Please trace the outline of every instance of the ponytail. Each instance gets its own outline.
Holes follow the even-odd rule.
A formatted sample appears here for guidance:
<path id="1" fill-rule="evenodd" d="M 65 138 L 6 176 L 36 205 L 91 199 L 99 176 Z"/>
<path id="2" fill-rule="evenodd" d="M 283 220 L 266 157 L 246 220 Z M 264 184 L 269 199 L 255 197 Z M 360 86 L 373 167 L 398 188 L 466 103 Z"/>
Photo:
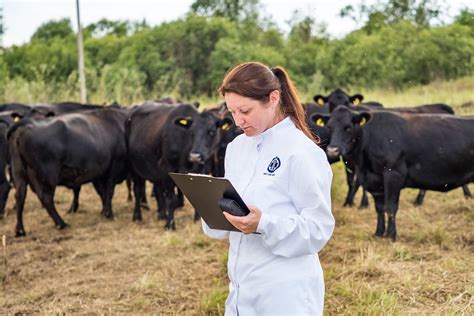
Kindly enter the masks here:
<path id="1" fill-rule="evenodd" d="M 281 100 L 281 109 L 284 116 L 290 116 L 297 128 L 301 130 L 306 136 L 312 140 L 317 144 L 319 144 L 320 140 L 318 136 L 314 136 L 310 131 L 306 123 L 305 118 L 305 112 L 303 107 L 299 99 L 296 88 L 293 82 L 289 77 L 287 73 L 282 67 L 278 66 L 279 67 L 271 68 L 271 69 L 280 82 Z"/>

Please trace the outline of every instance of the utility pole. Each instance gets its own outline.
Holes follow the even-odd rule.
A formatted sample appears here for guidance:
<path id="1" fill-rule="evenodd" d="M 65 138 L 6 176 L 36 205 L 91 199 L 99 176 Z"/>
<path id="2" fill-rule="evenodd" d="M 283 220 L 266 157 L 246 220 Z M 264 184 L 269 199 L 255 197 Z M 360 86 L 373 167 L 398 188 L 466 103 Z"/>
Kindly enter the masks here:
<path id="1" fill-rule="evenodd" d="M 80 99 L 81 103 L 86 103 L 87 99 L 86 80 L 85 76 L 84 55 L 83 43 L 82 30 L 80 19 L 79 0 L 76 0 L 77 21 L 78 25 L 77 41 L 78 51 L 78 62 L 80 86 Z"/>

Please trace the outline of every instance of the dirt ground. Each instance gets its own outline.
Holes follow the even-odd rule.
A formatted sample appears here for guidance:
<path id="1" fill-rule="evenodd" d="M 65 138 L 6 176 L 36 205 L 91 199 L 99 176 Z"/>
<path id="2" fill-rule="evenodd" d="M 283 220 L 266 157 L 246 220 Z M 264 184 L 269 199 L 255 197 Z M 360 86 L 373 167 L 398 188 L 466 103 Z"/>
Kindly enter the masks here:
<path id="1" fill-rule="evenodd" d="M 34 194 L 29 192 L 25 209 L 24 220 L 27 237 L 14 238 L 16 218 L 13 208 L 14 189 L 10 194 L 6 217 L 0 224 L 0 235 L 6 235 L 6 263 L 0 259 L 0 314 L 31 313 L 131 313 L 222 314 L 227 290 L 226 262 L 228 242 L 209 239 L 201 231 L 200 223 L 193 223 L 193 211 L 189 204 L 176 212 L 177 231 L 170 232 L 163 230 L 164 222 L 156 219 L 156 205 L 154 199 L 150 198 L 151 211 L 145 211 L 143 224 L 132 223 L 132 202 L 127 201 L 126 185 L 122 184 L 117 187 L 113 203 L 116 220 L 108 220 L 100 216 L 101 204 L 91 185 L 84 186 L 81 194 L 79 211 L 75 214 L 66 213 L 72 200 L 72 192 L 60 187 L 56 194 L 56 205 L 62 217 L 72 227 L 59 232 Z M 331 315 L 352 314 L 474 314 L 474 202 L 465 200 L 460 189 L 445 193 L 428 192 L 423 206 L 415 208 L 412 204 L 417 190 L 403 190 L 397 220 L 399 238 L 396 243 L 374 237 L 376 218 L 372 198 L 368 209 L 346 208 L 341 207 L 346 189 L 341 165 L 334 165 L 335 176 L 333 188 L 333 210 L 337 222 L 334 236 L 320 254 L 326 281 L 326 313 Z M 474 184 L 469 187 L 474 193 Z"/>

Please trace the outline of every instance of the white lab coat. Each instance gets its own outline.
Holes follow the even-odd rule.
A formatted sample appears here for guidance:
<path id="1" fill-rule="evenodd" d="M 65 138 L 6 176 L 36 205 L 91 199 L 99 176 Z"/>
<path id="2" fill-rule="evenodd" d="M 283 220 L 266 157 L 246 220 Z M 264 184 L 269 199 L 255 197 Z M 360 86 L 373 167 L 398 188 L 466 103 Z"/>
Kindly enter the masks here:
<path id="1" fill-rule="evenodd" d="M 210 229 L 203 220 L 203 231 L 209 236 L 218 239 L 229 238 L 230 244 L 228 263 L 228 273 L 230 280 L 229 295 L 226 301 L 225 315 L 322 315 L 324 302 L 324 280 L 318 254 L 332 235 L 335 223 L 331 210 L 331 198 L 330 193 L 332 174 L 325 153 L 296 127 L 291 119 L 288 117 L 256 137 L 248 137 L 243 133 L 228 145 L 225 160 L 225 177 L 230 180 L 247 205 L 253 205 L 259 208 L 262 214 L 257 230 L 260 234 L 247 234 Z"/>

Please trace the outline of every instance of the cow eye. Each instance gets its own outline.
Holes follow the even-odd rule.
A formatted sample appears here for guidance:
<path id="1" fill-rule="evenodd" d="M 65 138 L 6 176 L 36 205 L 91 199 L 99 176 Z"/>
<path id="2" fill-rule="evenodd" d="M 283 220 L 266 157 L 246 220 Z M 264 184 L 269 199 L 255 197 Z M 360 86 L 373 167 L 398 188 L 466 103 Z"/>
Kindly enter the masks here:
<path id="1" fill-rule="evenodd" d="M 345 131 L 347 132 L 351 132 L 351 127 L 347 126 L 346 128 L 345 126 Z"/>
<path id="2" fill-rule="evenodd" d="M 209 130 L 208 133 L 210 136 L 214 136 L 215 135 L 215 131 L 213 130 Z"/>

